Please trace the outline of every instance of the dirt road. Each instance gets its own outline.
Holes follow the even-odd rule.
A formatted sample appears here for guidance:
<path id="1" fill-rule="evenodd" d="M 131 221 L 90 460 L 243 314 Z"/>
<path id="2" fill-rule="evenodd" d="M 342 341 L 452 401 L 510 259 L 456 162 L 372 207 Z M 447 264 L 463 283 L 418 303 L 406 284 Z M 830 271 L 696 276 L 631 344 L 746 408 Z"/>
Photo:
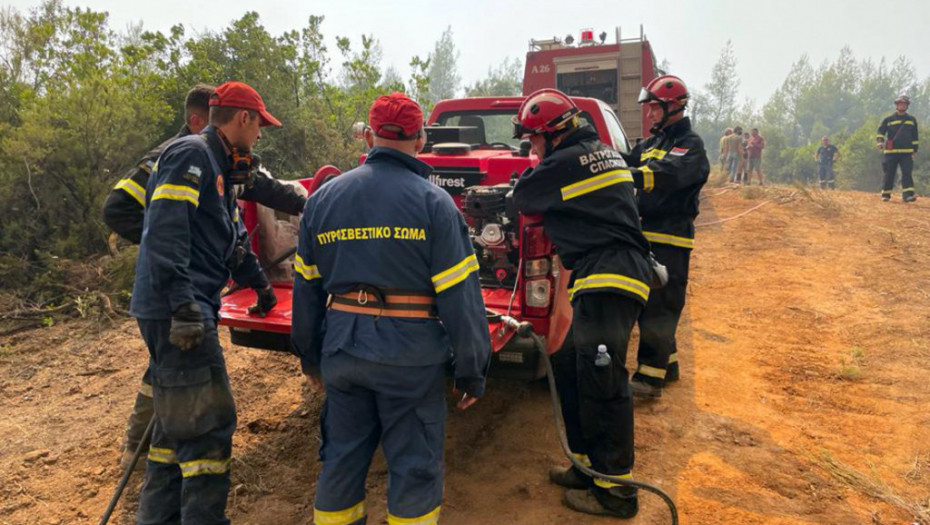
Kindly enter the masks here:
<path id="1" fill-rule="evenodd" d="M 688 307 L 678 336 L 684 376 L 659 402 L 636 406 L 637 477 L 660 484 L 678 500 L 682 524 L 930 524 L 930 381 L 930 202 L 881 204 L 877 196 L 859 193 L 807 194 L 783 188 L 758 192 L 706 189 L 701 224 L 733 217 L 769 199 L 773 201 L 738 219 L 699 228 Z M 0 524 L 49 524 L 96 523 L 118 478 L 117 447 L 147 355 L 132 320 L 103 327 L 81 320 L 0 339 Z M 575 514 L 560 507 L 561 491 L 544 481 L 548 466 L 561 462 L 547 392 L 543 385 L 491 381 L 488 396 L 466 413 L 453 413 L 448 424 L 446 494 L 442 520 L 445 525 L 492 524 L 618 523 Z M 289 356 L 228 346 L 227 356 L 239 410 L 230 511 L 234 524 L 310 524 L 317 460 L 319 399 L 304 393 L 295 360 Z M 386 465 L 379 456 L 369 477 L 370 524 L 385 522 Z M 649 525 L 669 523 L 658 498 L 643 496 L 641 514 L 630 524 Z M 130 523 L 141 479 L 134 478 L 115 523 Z"/>

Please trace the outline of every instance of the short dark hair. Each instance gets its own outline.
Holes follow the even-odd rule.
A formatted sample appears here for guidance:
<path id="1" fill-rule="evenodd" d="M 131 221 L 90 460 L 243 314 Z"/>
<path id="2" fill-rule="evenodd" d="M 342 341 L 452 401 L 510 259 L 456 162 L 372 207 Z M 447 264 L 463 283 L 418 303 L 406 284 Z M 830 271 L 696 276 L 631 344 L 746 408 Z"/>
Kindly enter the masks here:
<path id="1" fill-rule="evenodd" d="M 756 131 L 757 132 L 760 130 L 757 128 L 752 128 L 751 132 L 752 131 Z"/>
<path id="2" fill-rule="evenodd" d="M 191 115 L 195 113 L 205 117 L 209 114 L 209 100 L 214 92 L 214 87 L 210 85 L 202 83 L 198 83 L 189 90 L 185 98 L 185 122 L 189 122 Z"/>
<path id="3" fill-rule="evenodd" d="M 741 134 L 743 131 L 741 127 L 740 126 L 736 126 L 733 131 L 734 131 L 735 134 Z"/>
<path id="4" fill-rule="evenodd" d="M 221 126 L 226 124 L 232 120 L 240 111 L 247 111 L 251 119 L 259 118 L 259 114 L 257 111 L 249 109 L 226 106 L 209 106 L 209 124 L 215 126 Z"/>

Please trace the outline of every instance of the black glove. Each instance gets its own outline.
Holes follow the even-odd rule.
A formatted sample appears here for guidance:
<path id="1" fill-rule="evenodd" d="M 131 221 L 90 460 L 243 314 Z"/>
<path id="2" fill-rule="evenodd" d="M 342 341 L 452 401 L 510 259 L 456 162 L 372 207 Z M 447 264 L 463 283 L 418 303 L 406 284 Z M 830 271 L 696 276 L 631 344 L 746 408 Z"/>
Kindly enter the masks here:
<path id="1" fill-rule="evenodd" d="M 204 320 L 200 305 L 195 302 L 191 302 L 180 306 L 174 313 L 172 317 L 169 335 L 169 342 L 183 350 L 190 350 L 196 348 L 203 342 L 204 334 Z"/>
<path id="2" fill-rule="evenodd" d="M 248 313 L 252 314 L 256 314 L 261 317 L 265 317 L 266 313 L 272 309 L 278 303 L 275 295 L 273 286 L 270 284 L 262 288 L 256 288 L 255 291 L 257 295 L 257 302 L 248 308 Z"/>

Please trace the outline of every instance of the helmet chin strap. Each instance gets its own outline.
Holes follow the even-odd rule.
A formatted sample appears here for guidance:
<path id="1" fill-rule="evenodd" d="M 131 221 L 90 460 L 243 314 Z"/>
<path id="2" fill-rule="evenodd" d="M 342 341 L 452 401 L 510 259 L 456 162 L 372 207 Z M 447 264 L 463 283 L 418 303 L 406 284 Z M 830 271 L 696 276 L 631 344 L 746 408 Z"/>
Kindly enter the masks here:
<path id="1" fill-rule="evenodd" d="M 553 143 L 555 138 L 564 135 L 568 134 L 578 129 L 578 126 L 572 126 L 555 131 L 543 133 L 543 136 L 545 140 L 545 156 L 548 157 L 553 151 L 555 147 Z"/>
<path id="2" fill-rule="evenodd" d="M 663 111 L 663 116 L 661 121 L 655 124 L 649 129 L 652 134 L 656 134 L 660 131 L 665 128 L 668 123 L 669 117 L 680 113 L 684 112 L 686 106 L 681 105 L 676 109 L 672 111 L 668 111 L 668 103 L 660 102 L 660 106 L 662 107 Z"/>

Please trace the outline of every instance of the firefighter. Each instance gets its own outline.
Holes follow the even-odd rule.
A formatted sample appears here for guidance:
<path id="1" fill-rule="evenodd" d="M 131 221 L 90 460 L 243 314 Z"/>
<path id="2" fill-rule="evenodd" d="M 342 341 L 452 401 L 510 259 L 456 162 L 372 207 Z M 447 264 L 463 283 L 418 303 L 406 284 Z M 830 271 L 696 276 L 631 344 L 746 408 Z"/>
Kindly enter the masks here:
<path id="1" fill-rule="evenodd" d="M 878 148 L 883 150 L 883 168 L 884 174 L 882 192 L 882 202 L 890 201 L 898 167 L 900 166 L 901 172 L 902 200 L 907 203 L 916 201 L 915 189 L 912 176 L 913 166 L 913 158 L 919 147 L 918 127 L 916 118 L 907 113 L 910 103 L 910 97 L 903 94 L 894 99 L 896 112 L 883 120 L 878 129 L 876 137 Z"/>
<path id="2" fill-rule="evenodd" d="M 199 134 L 176 139 L 160 154 L 147 183 L 145 222 L 138 255 L 130 312 L 136 318 L 149 351 L 155 413 L 155 424 L 148 456 L 146 479 L 140 496 L 137 522 L 143 525 L 160 523 L 229 524 L 224 511 L 230 484 L 229 465 L 236 420 L 235 407 L 216 326 L 221 291 L 230 276 L 238 283 L 260 289 L 269 285 L 247 243 L 236 242 L 246 236 L 239 217 L 234 183 L 250 165 L 250 151 L 261 135 L 260 127 L 281 124 L 267 111 L 259 93 L 244 83 L 228 82 L 216 88 L 210 99 L 209 125 Z"/>
<path id="3" fill-rule="evenodd" d="M 572 272 L 569 290 L 573 311 L 572 324 L 563 346 L 553 356 L 553 366 L 570 448 L 581 462 L 602 473 L 631 478 L 634 461 L 633 408 L 625 362 L 630 333 L 650 294 L 651 270 L 648 261 L 648 243 L 642 233 L 634 198 L 633 179 L 621 155 L 600 141 L 594 128 L 580 124 L 578 107 L 563 93 L 553 89 L 543 89 L 527 97 L 514 118 L 515 138 L 529 138 L 533 152 L 542 160 L 533 170 L 521 176 L 514 189 L 514 205 L 524 214 L 542 214 L 546 233 L 555 244 L 562 264 Z M 572 510 L 592 514 L 631 518 L 638 512 L 637 490 L 588 477 L 573 467 L 551 470 L 549 480 L 568 489 L 562 502 Z"/>
<path id="4" fill-rule="evenodd" d="M 176 139 L 193 134 L 199 134 L 207 124 L 209 109 L 209 98 L 213 93 L 214 87 L 198 83 L 187 93 L 184 109 L 185 123 L 177 134 L 149 151 L 112 189 L 106 200 L 103 211 L 104 222 L 117 234 L 136 245 L 142 237 L 147 182 L 155 163 L 162 152 Z M 277 181 L 262 167 L 242 175 L 250 175 L 249 183 L 236 186 L 240 199 L 256 201 L 268 207 L 298 216 L 307 200 L 291 186 Z M 144 434 L 147 425 L 153 415 L 151 372 L 147 369 L 143 377 L 127 427 L 121 462 L 124 466 L 129 463 Z M 258 300 L 250 311 L 262 316 L 275 306 L 276 299 L 272 288 L 256 290 Z M 144 442 L 142 450 L 147 450 L 148 444 Z"/>
<path id="5" fill-rule="evenodd" d="M 834 163 L 839 159 L 840 153 L 837 147 L 830 143 L 829 137 L 825 136 L 822 139 L 822 144 L 815 153 L 814 160 L 818 162 L 818 174 L 820 189 L 836 189 L 834 169 Z"/>
<path id="6" fill-rule="evenodd" d="M 638 366 L 632 381 L 634 395 L 652 398 L 660 397 L 665 384 L 679 379 L 679 365 L 675 334 L 685 301 L 691 251 L 694 246 L 694 221 L 699 211 L 699 194 L 709 175 L 710 167 L 702 139 L 692 130 L 690 119 L 683 115 L 689 99 L 689 91 L 681 79 L 670 74 L 655 79 L 640 93 L 639 102 L 646 105 L 648 117 L 652 122 L 651 136 L 632 149 L 626 160 L 633 167 L 632 174 L 638 191 L 638 205 L 643 231 L 658 261 L 667 267 L 669 283 L 653 293 L 639 318 L 640 338 L 638 353 Z"/>
<path id="7" fill-rule="evenodd" d="M 422 111 L 417 103 L 401 93 L 380 96 L 371 105 L 365 139 L 370 149 L 363 165 L 333 179 L 311 196 L 300 224 L 293 293 L 292 341 L 312 389 L 325 388 L 326 398 L 321 424 L 323 467 L 316 486 L 313 523 L 320 525 L 353 525 L 366 523 L 365 482 L 370 462 L 379 442 L 388 463 L 388 524 L 438 524 L 443 491 L 443 454 L 446 407 L 444 388 L 450 358 L 454 372 L 454 391 L 463 393 L 457 407 L 465 410 L 483 395 L 490 350 L 488 326 L 478 278 L 478 265 L 463 218 L 448 193 L 427 181 L 432 168 L 416 158 L 426 142 Z"/>

